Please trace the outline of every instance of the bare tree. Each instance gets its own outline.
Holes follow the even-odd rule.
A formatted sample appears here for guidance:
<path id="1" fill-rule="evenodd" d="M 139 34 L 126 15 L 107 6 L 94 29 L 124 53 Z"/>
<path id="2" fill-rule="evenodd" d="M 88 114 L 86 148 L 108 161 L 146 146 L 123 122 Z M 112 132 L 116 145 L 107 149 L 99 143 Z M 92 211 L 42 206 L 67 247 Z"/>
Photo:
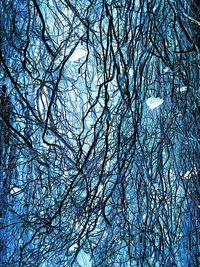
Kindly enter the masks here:
<path id="1" fill-rule="evenodd" d="M 180 1 L 164 0 L 160 1 L 132 0 L 125 1 L 103 0 L 77 1 L 1 0 L 0 43 L 0 87 L 1 91 L 0 124 L 1 135 L 0 168 L 1 180 L 0 191 L 1 201 L 0 212 L 1 266 L 48 266 L 116 267 L 137 266 L 199 266 L 199 198 L 200 194 L 199 167 L 199 117 L 200 113 L 199 94 L 199 1 Z"/>

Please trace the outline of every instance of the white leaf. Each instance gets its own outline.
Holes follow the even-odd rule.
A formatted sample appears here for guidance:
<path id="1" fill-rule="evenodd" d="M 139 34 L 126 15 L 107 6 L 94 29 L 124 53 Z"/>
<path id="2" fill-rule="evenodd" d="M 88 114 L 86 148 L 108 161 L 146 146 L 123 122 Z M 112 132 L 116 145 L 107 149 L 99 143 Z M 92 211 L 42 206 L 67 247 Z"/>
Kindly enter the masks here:
<path id="1" fill-rule="evenodd" d="M 76 243 L 72 245 L 69 249 L 69 251 L 73 252 L 74 251 L 78 248 L 78 243 L 77 245 Z"/>
<path id="2" fill-rule="evenodd" d="M 77 261 L 80 266 L 83 267 L 92 267 L 92 263 L 90 259 L 90 255 L 86 253 L 82 250 L 81 250 L 78 255 L 77 257 Z"/>
<path id="3" fill-rule="evenodd" d="M 11 191 L 10 189 L 10 194 L 14 194 L 19 192 L 20 191 L 22 190 L 20 188 L 13 185 L 11 185 L 10 187 Z"/>
<path id="4" fill-rule="evenodd" d="M 163 69 L 164 73 L 166 73 L 170 71 L 170 68 L 167 67 Z"/>
<path id="5" fill-rule="evenodd" d="M 164 100 L 158 97 L 157 98 L 155 97 L 151 97 L 147 99 L 146 102 L 147 106 L 151 109 L 154 109 L 158 107 L 163 104 L 164 101 L 162 101 Z"/>
<path id="6" fill-rule="evenodd" d="M 78 47 L 77 47 L 73 53 L 70 58 L 71 61 L 78 61 L 80 59 L 84 57 L 86 57 L 87 53 L 87 51 L 82 48 Z"/>
<path id="7" fill-rule="evenodd" d="M 185 179 L 190 179 L 192 175 L 192 172 L 191 171 L 187 171 L 183 177 Z"/>
<path id="8" fill-rule="evenodd" d="M 192 178 L 193 174 L 194 175 L 196 176 L 198 173 L 196 168 L 195 168 L 191 169 L 191 170 L 186 172 L 183 177 L 184 179 L 188 179 Z"/>
<path id="9" fill-rule="evenodd" d="M 183 92 L 187 91 L 188 87 L 187 86 L 183 86 L 179 88 L 177 88 L 178 91 Z"/>

